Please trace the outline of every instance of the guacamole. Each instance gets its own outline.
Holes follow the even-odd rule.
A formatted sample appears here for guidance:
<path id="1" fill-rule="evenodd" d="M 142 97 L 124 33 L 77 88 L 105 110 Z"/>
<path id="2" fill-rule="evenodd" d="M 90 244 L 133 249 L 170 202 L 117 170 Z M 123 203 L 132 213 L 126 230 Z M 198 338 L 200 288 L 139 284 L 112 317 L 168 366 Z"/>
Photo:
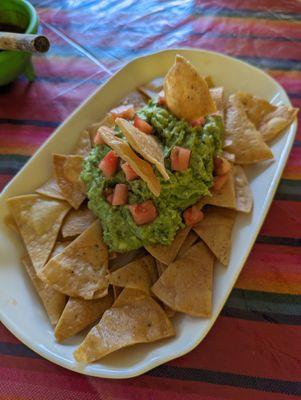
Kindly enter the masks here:
<path id="1" fill-rule="evenodd" d="M 87 188 L 88 205 L 92 212 L 100 218 L 103 227 L 104 239 L 111 251 L 122 252 L 136 249 L 142 246 L 158 243 L 166 245 L 170 244 L 179 228 L 183 227 L 182 213 L 185 209 L 198 201 L 200 197 L 210 194 L 209 189 L 213 183 L 213 156 L 221 152 L 222 142 L 223 125 L 220 116 L 207 116 L 204 126 L 191 127 L 189 123 L 178 119 L 165 109 L 152 102 L 138 112 L 139 117 L 147 121 L 154 129 L 153 134 L 157 136 L 164 148 L 165 166 L 171 179 L 165 182 L 154 166 L 154 171 L 161 184 L 161 192 L 159 197 L 153 196 L 143 179 L 137 179 L 127 182 L 124 172 L 120 169 L 114 176 L 108 179 L 104 177 L 98 167 L 99 163 L 110 150 L 107 145 L 96 146 L 84 161 L 81 177 Z M 129 191 L 129 204 L 141 203 L 151 198 L 159 214 L 153 222 L 145 225 L 136 225 L 129 210 L 128 205 L 120 206 L 113 206 L 107 202 L 103 193 L 105 189 L 114 187 L 118 183 L 127 183 Z M 170 153 L 174 146 L 180 146 L 191 150 L 191 155 L 189 167 L 185 172 L 175 172 L 171 170 Z M 117 136 L 123 136 L 118 128 L 115 128 Z"/>

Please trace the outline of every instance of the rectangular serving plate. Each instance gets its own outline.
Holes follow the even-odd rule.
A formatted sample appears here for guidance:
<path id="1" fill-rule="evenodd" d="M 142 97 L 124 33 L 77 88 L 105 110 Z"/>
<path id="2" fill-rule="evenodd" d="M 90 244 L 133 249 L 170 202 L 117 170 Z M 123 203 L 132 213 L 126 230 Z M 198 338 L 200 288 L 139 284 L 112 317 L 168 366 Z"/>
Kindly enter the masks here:
<path id="1" fill-rule="evenodd" d="M 275 157 L 274 162 L 266 162 L 245 168 L 254 197 L 254 211 L 249 215 L 239 214 L 234 226 L 231 259 L 227 269 L 217 262 L 214 269 L 214 280 L 212 318 L 208 319 L 195 318 L 185 315 L 177 314 L 174 320 L 177 334 L 174 338 L 149 344 L 141 344 L 118 351 L 95 363 L 86 366 L 75 362 L 72 353 L 84 336 L 79 334 L 62 345 L 55 341 L 52 328 L 40 302 L 20 263 L 20 258 L 24 250 L 21 240 L 4 225 L 4 217 L 8 212 L 5 202 L 6 198 L 17 195 L 31 193 L 51 175 L 52 152 L 70 154 L 81 131 L 91 123 L 101 120 L 105 113 L 123 97 L 138 86 L 149 81 L 155 77 L 164 75 L 173 63 L 176 54 L 181 54 L 190 60 L 198 69 L 202 75 L 211 75 L 216 85 L 224 86 L 227 95 L 238 90 L 246 91 L 271 101 L 275 104 L 291 104 L 282 87 L 264 72 L 241 61 L 213 52 L 189 49 L 173 49 L 159 52 L 135 59 L 126 65 L 88 98 L 53 134 L 3 191 L 0 197 L 0 309 L 1 321 L 16 337 L 34 351 L 50 361 L 74 371 L 93 376 L 112 378 L 127 378 L 139 375 L 155 367 L 190 351 L 200 343 L 213 325 L 228 297 L 257 237 L 274 195 L 293 142 L 297 126 L 296 120 L 271 146 Z"/>

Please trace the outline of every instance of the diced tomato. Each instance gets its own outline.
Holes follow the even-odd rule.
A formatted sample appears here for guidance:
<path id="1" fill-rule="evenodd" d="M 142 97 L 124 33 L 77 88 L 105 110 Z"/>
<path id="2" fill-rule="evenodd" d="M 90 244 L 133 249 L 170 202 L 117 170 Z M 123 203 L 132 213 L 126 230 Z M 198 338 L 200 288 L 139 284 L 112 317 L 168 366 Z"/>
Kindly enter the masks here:
<path id="1" fill-rule="evenodd" d="M 203 220 L 204 216 L 204 213 L 195 206 L 193 206 L 188 208 L 184 211 L 183 216 L 185 224 L 189 226 L 194 225 Z"/>
<path id="2" fill-rule="evenodd" d="M 104 196 L 107 202 L 110 202 L 108 203 L 112 204 L 113 198 L 113 188 L 108 188 L 110 187 L 106 188 L 105 187 L 103 194 L 104 192 Z"/>
<path id="3" fill-rule="evenodd" d="M 134 122 L 134 126 L 141 131 L 147 134 L 151 134 L 153 131 L 153 130 L 152 126 L 142 119 L 136 115 L 135 114 Z"/>
<path id="4" fill-rule="evenodd" d="M 227 181 L 229 177 L 229 174 L 223 174 L 225 175 L 215 176 L 214 178 L 214 182 L 212 187 L 213 191 L 220 191 L 224 185 Z"/>
<path id="5" fill-rule="evenodd" d="M 111 204 L 113 204 L 113 193 L 106 196 L 106 201 Z"/>
<path id="6" fill-rule="evenodd" d="M 104 142 L 100 134 L 97 132 L 95 136 L 93 141 L 95 146 L 104 144 Z"/>
<path id="7" fill-rule="evenodd" d="M 110 150 L 106 155 L 101 161 L 99 164 L 99 168 L 102 172 L 105 177 L 109 178 L 114 175 L 118 167 L 119 159 L 119 158 L 115 153 L 114 151 Z"/>
<path id="8" fill-rule="evenodd" d="M 184 171 L 188 169 L 190 160 L 191 152 L 190 150 L 179 146 L 174 146 L 171 152 L 171 164 L 172 170 L 177 171 Z"/>
<path id="9" fill-rule="evenodd" d="M 135 110 L 133 104 L 129 104 L 127 105 L 122 105 L 115 108 L 110 111 L 110 114 L 113 120 L 115 121 L 115 119 L 119 117 L 122 118 L 129 120 L 133 119 L 135 115 Z"/>
<path id="10" fill-rule="evenodd" d="M 203 126 L 205 122 L 205 117 L 201 117 L 197 119 L 192 121 L 191 124 L 192 127 L 201 126 Z"/>
<path id="11" fill-rule="evenodd" d="M 159 93 L 157 102 L 158 104 L 158 105 L 162 106 L 166 106 L 166 102 L 164 90 L 161 90 Z"/>
<path id="12" fill-rule="evenodd" d="M 127 181 L 131 181 L 139 177 L 133 169 L 128 162 L 125 162 L 121 167 L 124 173 L 125 173 L 126 179 Z"/>
<path id="13" fill-rule="evenodd" d="M 219 176 L 227 174 L 231 169 L 231 164 L 229 161 L 222 157 L 217 156 L 215 157 L 214 158 L 214 171 L 217 176 Z"/>
<path id="14" fill-rule="evenodd" d="M 126 184 L 116 184 L 113 195 L 112 205 L 115 206 L 117 206 L 127 204 L 128 200 L 128 188 Z"/>
<path id="15" fill-rule="evenodd" d="M 152 201 L 150 200 L 145 201 L 145 202 L 138 204 L 129 205 L 129 209 L 136 224 L 137 225 L 142 225 L 150 223 L 156 219 L 157 215 L 157 211 Z"/>

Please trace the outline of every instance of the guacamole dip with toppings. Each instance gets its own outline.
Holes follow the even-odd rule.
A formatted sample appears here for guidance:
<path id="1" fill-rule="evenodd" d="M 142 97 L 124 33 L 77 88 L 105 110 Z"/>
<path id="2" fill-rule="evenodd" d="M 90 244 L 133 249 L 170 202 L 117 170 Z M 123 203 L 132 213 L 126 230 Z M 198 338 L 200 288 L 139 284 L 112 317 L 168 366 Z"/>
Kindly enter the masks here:
<path id="1" fill-rule="evenodd" d="M 220 116 L 206 116 L 203 125 L 192 127 L 190 123 L 175 117 L 165 108 L 150 101 L 147 105 L 138 111 L 139 118 L 148 123 L 153 129 L 152 134 L 157 137 L 163 148 L 165 166 L 170 179 L 165 181 L 153 165 L 152 168 L 161 185 L 161 193 L 157 198 L 149 189 L 145 181 L 139 178 L 128 181 L 123 169 L 119 167 L 111 177 L 105 177 L 98 165 L 111 150 L 106 144 L 96 145 L 84 161 L 81 177 L 87 188 L 88 206 L 101 221 L 103 228 L 104 240 L 109 247 L 110 251 L 125 252 L 147 245 L 159 243 L 169 245 L 172 241 L 178 229 L 184 226 L 182 215 L 183 211 L 194 204 L 203 196 L 210 194 L 209 189 L 213 183 L 213 157 L 221 152 L 223 136 L 223 126 Z M 130 205 L 143 203 L 150 199 L 157 210 L 157 216 L 152 222 L 140 225 L 136 224 L 130 211 Z M 171 161 L 171 152 L 175 146 L 190 150 L 189 168 L 183 171 L 173 171 Z M 106 194 L 118 184 L 127 184 L 128 196 L 127 204 L 114 206 L 107 200 Z M 115 134 L 119 137 L 124 138 L 119 129 L 115 127 Z"/>

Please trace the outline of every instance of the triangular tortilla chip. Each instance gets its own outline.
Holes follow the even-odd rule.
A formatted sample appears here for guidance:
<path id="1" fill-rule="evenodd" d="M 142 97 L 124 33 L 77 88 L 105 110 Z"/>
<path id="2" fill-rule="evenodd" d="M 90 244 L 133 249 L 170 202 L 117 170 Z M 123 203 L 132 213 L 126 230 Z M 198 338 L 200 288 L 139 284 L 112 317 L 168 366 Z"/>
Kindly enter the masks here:
<path id="1" fill-rule="evenodd" d="M 173 326 L 161 307 L 148 295 L 141 291 L 125 288 L 113 305 L 113 307 L 105 312 L 101 320 L 88 334 L 78 349 L 74 352 L 74 356 L 77 361 L 86 363 L 95 361 L 119 349 L 139 343 L 146 343 L 169 337 L 175 334 Z"/>
<path id="2" fill-rule="evenodd" d="M 45 264 L 55 244 L 62 222 L 70 207 L 66 202 L 59 201 L 41 196 L 36 194 L 26 195 L 11 198 L 7 200 L 7 204 L 20 232 L 35 269 L 38 272 Z"/>
<path id="3" fill-rule="evenodd" d="M 243 105 L 248 118 L 252 122 L 262 135 L 264 141 L 267 142 L 272 140 L 276 137 L 286 128 L 290 125 L 296 116 L 299 110 L 296 108 L 285 106 L 275 106 L 264 99 L 260 99 L 250 94 L 242 92 L 238 92 L 238 97 Z"/>
<path id="4" fill-rule="evenodd" d="M 253 196 L 246 176 L 244 171 L 242 167 L 237 165 L 233 167 L 233 173 L 235 185 L 236 201 L 236 205 L 235 209 L 238 211 L 247 213 L 251 212 L 253 204 Z"/>
<path id="5" fill-rule="evenodd" d="M 157 260 L 156 261 L 156 265 L 157 269 L 158 277 L 159 278 L 167 268 L 167 265 L 164 264 Z M 166 314 L 169 318 L 172 318 L 175 314 L 175 310 L 171 309 L 170 307 L 163 303 L 161 305 L 163 308 Z"/>
<path id="6" fill-rule="evenodd" d="M 204 79 L 206 82 L 209 89 L 214 88 L 215 85 L 213 79 L 210 75 L 206 76 L 205 75 Z"/>
<path id="7" fill-rule="evenodd" d="M 102 298 L 93 300 L 86 300 L 78 298 L 69 298 L 69 299 L 57 324 L 54 332 L 56 339 L 60 342 L 76 334 L 84 329 L 94 322 L 98 319 L 102 317 L 103 313 L 112 306 L 113 302 L 113 294 L 110 292 L 108 295 Z"/>
<path id="8" fill-rule="evenodd" d="M 182 257 L 192 246 L 198 239 L 198 235 L 192 230 L 191 230 L 183 243 L 178 253 L 177 258 L 177 259 Z"/>
<path id="9" fill-rule="evenodd" d="M 85 130 L 80 133 L 80 134 L 74 150 L 73 153 L 73 154 L 78 155 L 85 157 L 88 155 L 91 150 L 91 141 L 90 134 L 88 130 Z"/>
<path id="10" fill-rule="evenodd" d="M 156 100 L 159 94 L 163 88 L 163 82 L 164 78 L 163 77 L 160 77 L 156 78 L 146 84 L 139 87 L 138 90 L 140 91 L 148 97 L 153 100 Z"/>
<path id="11" fill-rule="evenodd" d="M 223 148 L 235 155 L 237 165 L 238 164 L 250 164 L 265 160 L 272 159 L 273 157 L 273 153 L 264 141 L 260 132 L 255 127 L 253 123 L 249 120 L 242 104 L 239 99 L 237 94 L 234 94 L 229 97 L 226 112 L 225 124 L 226 136 L 232 140 L 232 144 Z"/>
<path id="12" fill-rule="evenodd" d="M 91 143 L 93 147 L 94 145 L 94 139 L 97 133 L 98 129 L 102 126 L 106 126 L 110 128 L 114 127 L 115 122 L 110 114 L 108 114 L 99 122 L 94 123 L 90 125 L 89 125 L 87 129 L 90 135 Z"/>
<path id="13" fill-rule="evenodd" d="M 60 200 L 65 200 L 64 196 L 63 195 L 60 190 L 59 186 L 58 186 L 56 181 L 54 177 L 51 177 L 51 178 L 34 191 L 38 192 L 37 193 L 42 195 Z"/>
<path id="14" fill-rule="evenodd" d="M 68 238 L 80 235 L 80 234 L 94 222 L 96 218 L 94 214 L 85 206 L 85 207 L 75 210 L 72 209 L 67 215 L 64 221 L 61 229 L 61 233 L 63 238 Z"/>
<path id="15" fill-rule="evenodd" d="M 190 121 L 194 120 L 206 115 L 216 112 L 216 107 L 212 99 L 206 82 L 191 63 L 183 57 L 177 54 L 175 63 L 168 72 L 164 80 L 164 87 L 165 99 L 168 109 L 175 115 L 180 118 Z"/>
<path id="16" fill-rule="evenodd" d="M 174 310 L 195 316 L 204 317 L 209 317 L 211 313 L 213 269 L 214 256 L 204 243 L 200 242 L 191 247 L 184 256 L 171 264 L 167 268 L 152 288 L 153 293 L 164 303 Z"/>
<path id="17" fill-rule="evenodd" d="M 97 220 L 78 237 L 67 246 L 62 253 L 51 259 L 38 274 L 39 278 L 50 285 L 54 288 L 72 297 L 81 297 L 87 300 L 94 298 L 99 298 L 107 295 L 108 283 L 106 276 L 108 272 L 108 251 L 106 246 L 103 242 L 100 222 Z"/>
<path id="18" fill-rule="evenodd" d="M 215 88 L 211 88 L 210 90 L 210 94 L 216 106 L 217 111 L 215 112 L 219 115 L 224 119 L 225 106 L 224 97 L 224 88 L 222 87 L 217 87 Z"/>
<path id="19" fill-rule="evenodd" d="M 112 286 L 114 301 L 116 300 L 122 291 L 124 289 L 121 287 L 117 287 L 119 286 L 112 285 Z"/>
<path id="20" fill-rule="evenodd" d="M 158 260 L 155 260 L 157 269 L 158 277 L 160 277 L 167 267 L 167 266 L 168 265 L 164 264 Z"/>
<path id="21" fill-rule="evenodd" d="M 235 163 L 235 155 L 232 153 L 225 151 L 223 151 L 222 156 L 224 158 L 232 163 Z"/>
<path id="22" fill-rule="evenodd" d="M 168 246 L 160 244 L 151 245 L 145 246 L 146 249 L 154 258 L 167 265 L 171 263 L 176 258 L 179 251 L 188 234 L 190 230 L 190 227 L 185 227 L 177 232 L 172 243 Z"/>
<path id="23" fill-rule="evenodd" d="M 7 227 L 8 227 L 13 231 L 18 234 L 20 234 L 18 227 L 14 219 L 11 215 L 7 215 L 4 217 L 4 221 Z"/>
<path id="24" fill-rule="evenodd" d="M 231 237 L 233 226 L 235 221 L 236 213 L 234 210 L 227 209 L 225 208 L 213 207 L 207 209 L 203 220 L 193 227 L 194 230 L 207 245 L 209 248 L 222 263 L 227 266 L 229 264 L 229 260 L 231 248 Z"/>
<path id="25" fill-rule="evenodd" d="M 63 250 L 72 242 L 71 241 L 66 241 L 68 240 L 64 241 L 57 241 L 50 255 L 49 260 L 54 257 L 63 252 Z"/>
<path id="26" fill-rule="evenodd" d="M 118 117 L 115 121 L 128 141 L 131 147 L 138 153 L 144 157 L 148 161 L 156 166 L 158 170 L 165 180 L 169 180 L 169 176 L 165 168 L 164 164 L 164 160 L 163 149 L 161 145 L 158 141 L 155 136 L 146 134 L 142 132 L 131 124 L 130 122 L 126 120 Z"/>
<path id="27" fill-rule="evenodd" d="M 73 208 L 78 209 L 81 204 L 85 198 L 85 193 L 84 185 L 80 178 L 80 175 L 82 168 L 83 157 L 78 155 L 67 155 L 53 154 L 53 164 L 56 181 L 59 187 L 61 192 L 66 200 Z"/>
<path id="28" fill-rule="evenodd" d="M 156 274 L 155 269 L 154 260 L 149 254 L 148 256 L 142 257 L 113 272 L 109 276 L 109 282 L 110 284 L 122 287 L 141 290 L 147 293 L 149 293 L 151 287 L 156 279 Z"/>
<path id="29" fill-rule="evenodd" d="M 41 299 L 46 311 L 50 321 L 51 325 L 56 325 L 62 313 L 66 303 L 67 297 L 63 294 L 57 291 L 39 279 L 28 254 L 25 254 L 22 258 L 22 262 L 38 294 Z"/>
<path id="30" fill-rule="evenodd" d="M 146 183 L 153 194 L 158 197 L 161 189 L 159 180 L 154 173 L 152 168 L 150 164 L 144 160 L 138 157 L 135 153 L 131 148 L 128 143 L 114 135 L 114 131 L 109 128 L 105 127 L 101 127 L 98 131 L 106 144 L 116 152 L 121 159 L 128 162 L 132 168 Z"/>

